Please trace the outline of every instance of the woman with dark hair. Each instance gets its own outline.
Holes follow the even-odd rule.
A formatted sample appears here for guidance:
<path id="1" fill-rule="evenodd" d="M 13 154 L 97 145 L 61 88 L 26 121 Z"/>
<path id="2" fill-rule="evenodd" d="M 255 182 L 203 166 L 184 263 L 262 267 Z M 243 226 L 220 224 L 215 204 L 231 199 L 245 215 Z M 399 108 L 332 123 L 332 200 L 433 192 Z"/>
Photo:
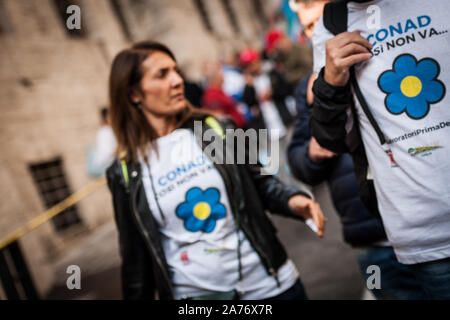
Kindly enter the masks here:
<path id="1" fill-rule="evenodd" d="M 154 299 L 156 292 L 159 299 L 266 299 L 305 299 L 306 295 L 294 265 L 276 236 L 276 231 L 266 214 L 265 209 L 300 219 L 313 219 L 318 229 L 318 235 L 323 236 L 324 220 L 320 207 L 304 193 L 282 184 L 271 175 L 261 175 L 261 166 L 257 164 L 221 164 L 205 150 L 208 145 L 194 129 L 194 120 L 205 130 L 213 128 L 217 139 L 221 139 L 229 121 L 219 121 L 197 109 L 193 109 L 185 100 L 183 82 L 178 72 L 175 57 L 167 47 L 159 43 L 143 42 L 123 51 L 114 58 L 110 78 L 111 118 L 114 132 L 117 137 L 119 157 L 107 171 L 108 185 L 112 194 L 122 259 L 121 277 L 124 299 Z"/>

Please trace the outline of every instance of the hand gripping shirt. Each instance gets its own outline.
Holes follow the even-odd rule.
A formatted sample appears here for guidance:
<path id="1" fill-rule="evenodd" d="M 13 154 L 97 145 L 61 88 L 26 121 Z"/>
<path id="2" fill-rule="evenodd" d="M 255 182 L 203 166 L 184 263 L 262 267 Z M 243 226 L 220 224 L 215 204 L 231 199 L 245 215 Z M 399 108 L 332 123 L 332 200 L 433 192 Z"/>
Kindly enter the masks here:
<path id="1" fill-rule="evenodd" d="M 379 208 L 389 240 L 392 244 L 400 263 L 411 264 L 442 259 L 450 256 L 450 100 L 447 90 L 450 84 L 450 35 L 448 21 L 450 0 L 399 0 L 393 1 L 379 0 L 362 3 L 348 2 L 348 31 L 358 30 L 373 46 L 371 59 L 355 66 L 356 78 L 371 111 L 387 140 L 386 144 L 382 145 L 374 129 L 355 98 L 357 117 L 376 190 Z M 314 70 L 317 74 L 325 64 L 325 42 L 334 36 L 324 28 L 322 19 L 313 34 L 314 52 Z"/>

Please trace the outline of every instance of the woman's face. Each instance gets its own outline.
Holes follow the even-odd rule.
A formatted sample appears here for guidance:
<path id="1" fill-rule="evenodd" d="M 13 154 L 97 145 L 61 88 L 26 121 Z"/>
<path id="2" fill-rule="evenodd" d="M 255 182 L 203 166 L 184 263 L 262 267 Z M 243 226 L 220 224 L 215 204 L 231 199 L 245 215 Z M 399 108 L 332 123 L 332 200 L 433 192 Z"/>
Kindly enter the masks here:
<path id="1" fill-rule="evenodd" d="M 143 76 L 140 83 L 141 87 L 141 93 L 134 94 L 132 98 L 134 102 L 142 104 L 146 110 L 156 116 L 169 116 L 177 114 L 186 107 L 186 102 L 184 94 L 183 78 L 178 73 L 176 62 L 170 56 L 165 53 L 157 51 L 148 56 L 142 64 L 143 72 Z"/>

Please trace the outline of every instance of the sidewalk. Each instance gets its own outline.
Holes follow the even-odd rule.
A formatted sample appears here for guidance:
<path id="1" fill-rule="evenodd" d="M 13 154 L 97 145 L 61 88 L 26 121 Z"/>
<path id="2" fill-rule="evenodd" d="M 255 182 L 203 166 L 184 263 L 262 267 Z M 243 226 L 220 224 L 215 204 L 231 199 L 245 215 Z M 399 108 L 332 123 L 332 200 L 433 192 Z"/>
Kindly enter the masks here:
<path id="1" fill-rule="evenodd" d="M 53 289 L 46 298 L 49 299 L 73 299 L 77 300 L 114 299 L 121 299 L 120 286 L 120 260 L 116 227 L 114 221 L 111 221 L 97 230 L 78 246 L 57 260 L 55 267 L 55 277 L 57 280 Z M 67 278 L 71 275 L 66 273 L 67 267 L 71 265 L 76 265 L 80 267 L 81 273 L 81 290 L 68 290 L 66 284 Z"/>

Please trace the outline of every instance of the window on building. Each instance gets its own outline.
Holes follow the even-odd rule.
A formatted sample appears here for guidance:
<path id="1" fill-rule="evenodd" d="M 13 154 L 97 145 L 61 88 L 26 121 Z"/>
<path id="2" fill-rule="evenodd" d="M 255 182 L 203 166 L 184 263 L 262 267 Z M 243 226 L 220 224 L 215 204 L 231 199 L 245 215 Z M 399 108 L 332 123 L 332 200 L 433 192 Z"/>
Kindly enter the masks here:
<path id="1" fill-rule="evenodd" d="M 231 1 L 229 0 L 221 0 L 221 2 L 224 8 L 230 22 L 235 32 L 238 33 L 240 32 L 240 25 L 239 25 L 237 17 L 233 7 L 232 8 Z"/>
<path id="2" fill-rule="evenodd" d="M 4 0 L 0 0 L 0 35 L 4 34 L 8 34 L 13 32 L 12 22 L 6 9 L 5 2 Z"/>
<path id="3" fill-rule="evenodd" d="M 255 11 L 255 14 L 259 19 L 261 23 L 264 27 L 267 27 L 268 25 L 267 17 L 262 4 L 261 0 L 252 0 L 253 7 Z"/>
<path id="4" fill-rule="evenodd" d="M 117 19 L 120 25 L 125 36 L 128 40 L 131 40 L 131 33 L 128 25 L 123 11 L 122 2 L 119 0 L 111 0 L 111 5 Z"/>
<path id="5" fill-rule="evenodd" d="M 29 169 L 36 184 L 46 208 L 50 208 L 68 197 L 72 193 L 67 182 L 63 167 L 63 160 L 59 157 L 50 161 L 30 165 Z M 62 231 L 74 225 L 79 225 L 81 222 L 76 204 L 53 218 L 52 221 L 54 226 L 57 231 Z"/>
<path id="6" fill-rule="evenodd" d="M 83 10 L 82 4 L 80 0 L 53 0 L 59 19 L 62 24 L 62 26 L 67 34 L 71 37 L 76 38 L 85 38 L 87 35 L 86 25 L 83 20 L 84 19 Z M 75 13 L 67 13 L 67 8 L 72 5 L 77 5 L 81 10 L 79 19 L 81 20 L 80 28 L 69 29 L 67 25 L 68 19 Z"/>
<path id="7" fill-rule="evenodd" d="M 202 19 L 203 24 L 206 29 L 210 32 L 214 31 L 213 30 L 213 29 L 205 4 L 203 0 L 194 0 L 194 3 Z"/>

